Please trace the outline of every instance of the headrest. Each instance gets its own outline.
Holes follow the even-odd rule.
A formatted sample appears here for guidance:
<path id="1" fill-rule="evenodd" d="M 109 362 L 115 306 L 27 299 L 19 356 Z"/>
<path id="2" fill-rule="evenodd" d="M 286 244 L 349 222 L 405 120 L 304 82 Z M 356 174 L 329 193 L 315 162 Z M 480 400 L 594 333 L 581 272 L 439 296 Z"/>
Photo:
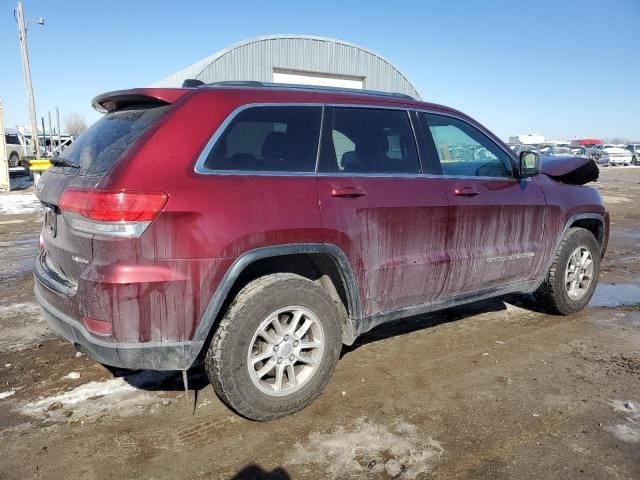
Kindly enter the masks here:
<path id="1" fill-rule="evenodd" d="M 387 136 L 381 133 L 380 135 L 371 136 L 367 138 L 365 142 L 361 142 L 356 146 L 356 150 L 369 154 L 374 155 L 377 157 L 386 155 L 389 150 L 389 144 Z"/>
<path id="2" fill-rule="evenodd" d="M 261 152 L 263 158 L 280 159 L 285 157 L 287 153 L 287 135 L 283 132 L 270 132 L 267 136 L 262 147 Z"/>
<path id="3" fill-rule="evenodd" d="M 349 151 L 342 154 L 341 160 L 341 166 L 344 172 L 357 172 L 362 170 L 362 166 L 358 154 L 354 151 Z"/>

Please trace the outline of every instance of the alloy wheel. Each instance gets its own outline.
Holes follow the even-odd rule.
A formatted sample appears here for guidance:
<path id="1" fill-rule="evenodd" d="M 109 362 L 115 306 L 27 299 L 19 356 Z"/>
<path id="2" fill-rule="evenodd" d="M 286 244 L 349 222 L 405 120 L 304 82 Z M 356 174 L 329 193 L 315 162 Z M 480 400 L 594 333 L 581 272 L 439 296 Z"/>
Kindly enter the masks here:
<path id="1" fill-rule="evenodd" d="M 316 315 L 308 309 L 300 306 L 289 306 L 271 313 L 259 326 L 250 342 L 247 357 L 247 365 L 252 382 L 261 391 L 272 396 L 280 396 L 292 394 L 304 386 L 318 370 L 325 346 L 325 338 L 322 326 Z"/>
<path id="2" fill-rule="evenodd" d="M 593 259 L 591 251 L 586 246 L 578 246 L 569 257 L 565 270 L 565 288 L 568 295 L 572 300 L 580 300 L 586 295 L 593 281 Z"/>

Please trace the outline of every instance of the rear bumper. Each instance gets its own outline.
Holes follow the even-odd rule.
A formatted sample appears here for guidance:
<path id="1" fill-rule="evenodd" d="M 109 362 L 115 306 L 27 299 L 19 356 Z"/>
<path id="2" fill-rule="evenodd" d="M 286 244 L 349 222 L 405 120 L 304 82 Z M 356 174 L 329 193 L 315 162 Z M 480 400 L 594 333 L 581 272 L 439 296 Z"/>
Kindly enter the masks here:
<path id="1" fill-rule="evenodd" d="M 115 367 L 131 369 L 174 370 L 184 370 L 193 365 L 202 347 L 202 343 L 193 341 L 187 342 L 173 342 L 122 343 L 103 341 L 90 334 L 79 321 L 65 314 L 48 303 L 39 289 L 48 288 L 35 276 L 35 296 L 42 308 L 43 315 L 52 330 L 72 343 L 79 349 L 87 353 L 101 363 Z"/>

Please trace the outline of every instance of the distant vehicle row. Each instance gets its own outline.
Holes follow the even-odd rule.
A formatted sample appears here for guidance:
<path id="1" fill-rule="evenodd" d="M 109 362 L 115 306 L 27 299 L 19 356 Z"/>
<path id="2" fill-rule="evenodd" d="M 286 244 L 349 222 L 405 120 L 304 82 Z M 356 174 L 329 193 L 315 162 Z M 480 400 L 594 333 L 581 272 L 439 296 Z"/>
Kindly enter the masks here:
<path id="1" fill-rule="evenodd" d="M 632 154 L 632 152 L 628 149 L 630 146 L 625 147 L 620 145 L 610 144 L 598 144 L 587 150 L 586 155 L 591 157 L 597 162 L 604 165 L 623 165 L 627 166 L 633 164 L 638 166 L 638 156 Z"/>
<path id="2" fill-rule="evenodd" d="M 517 153 L 524 151 L 533 151 L 545 156 L 573 156 L 591 158 L 599 164 L 605 166 L 612 165 L 640 165 L 640 144 L 630 144 L 626 145 L 600 143 L 590 146 L 571 146 L 567 143 L 558 145 L 540 144 L 508 144 Z"/>

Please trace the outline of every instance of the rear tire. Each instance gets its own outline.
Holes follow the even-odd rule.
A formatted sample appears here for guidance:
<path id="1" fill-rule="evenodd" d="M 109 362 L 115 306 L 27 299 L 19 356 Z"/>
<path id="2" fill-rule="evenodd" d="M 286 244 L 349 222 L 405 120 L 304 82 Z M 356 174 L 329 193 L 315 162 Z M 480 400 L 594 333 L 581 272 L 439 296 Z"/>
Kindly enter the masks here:
<path id="1" fill-rule="evenodd" d="M 238 413 L 253 420 L 268 421 L 295 413 L 310 404 L 324 389 L 335 369 L 341 348 L 341 323 L 340 312 L 329 294 L 318 284 L 301 276 L 288 273 L 266 275 L 251 282 L 240 291 L 219 324 L 205 358 L 205 368 L 214 390 L 221 400 Z"/>
<path id="2" fill-rule="evenodd" d="M 562 315 L 569 315 L 581 310 L 587 305 L 594 293 L 598 280 L 600 265 L 600 248 L 596 239 L 590 231 L 582 228 L 570 228 L 565 235 L 555 255 L 553 262 L 545 279 L 535 293 L 536 299 L 540 306 L 550 313 Z"/>

